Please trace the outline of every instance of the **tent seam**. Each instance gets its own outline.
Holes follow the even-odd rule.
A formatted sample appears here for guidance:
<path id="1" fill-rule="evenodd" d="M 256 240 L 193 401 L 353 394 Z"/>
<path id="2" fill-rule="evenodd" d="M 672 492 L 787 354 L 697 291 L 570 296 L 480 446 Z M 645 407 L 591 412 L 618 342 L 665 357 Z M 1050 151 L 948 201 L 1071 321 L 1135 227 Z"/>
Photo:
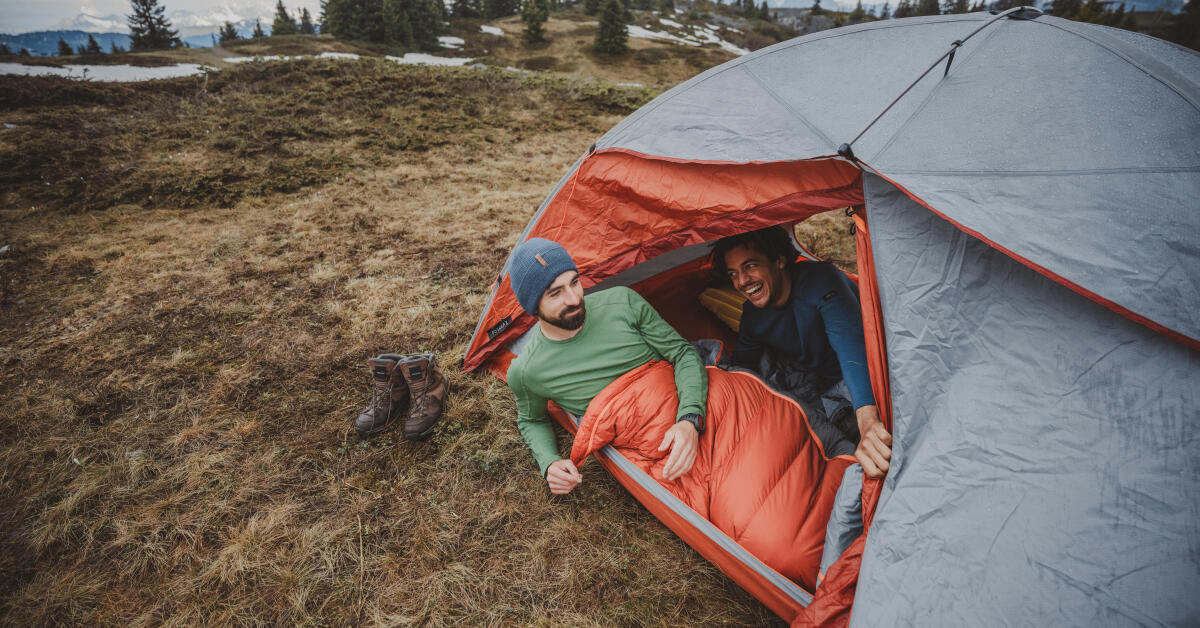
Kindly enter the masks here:
<path id="1" fill-rule="evenodd" d="M 769 85 L 750 67 L 745 67 L 744 71 L 773 100 L 791 114 L 795 119 L 799 121 L 815 135 L 826 143 L 829 148 L 836 151 L 837 144 L 822 131 L 805 118 L 801 113 L 781 98 L 775 90 L 771 89 Z"/>
<path id="2" fill-rule="evenodd" d="M 1082 170 L 1017 171 L 1000 171 L 946 170 L 948 171 L 934 170 L 907 169 L 885 168 L 890 174 L 901 174 L 939 176 L 1068 176 L 1091 175 L 1136 174 L 1167 174 L 1200 172 L 1200 165 L 1188 167 L 1158 168 L 1117 168 Z"/>

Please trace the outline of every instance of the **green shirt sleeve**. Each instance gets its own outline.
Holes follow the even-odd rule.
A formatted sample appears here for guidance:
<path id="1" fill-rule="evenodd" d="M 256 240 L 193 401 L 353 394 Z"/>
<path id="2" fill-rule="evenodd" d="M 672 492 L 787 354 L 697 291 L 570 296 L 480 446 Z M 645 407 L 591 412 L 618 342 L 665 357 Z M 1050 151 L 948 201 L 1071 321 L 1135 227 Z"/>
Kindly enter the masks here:
<path id="1" fill-rule="evenodd" d="M 560 458 L 555 435 L 547 411 L 547 399 L 529 391 L 525 385 L 523 370 L 519 367 L 509 369 L 507 376 L 508 384 L 514 395 L 517 407 L 517 424 L 519 432 L 530 448 L 543 477 L 545 477 L 548 466 Z"/>
<path id="2" fill-rule="evenodd" d="M 631 308 L 636 326 L 648 345 L 662 358 L 670 362 L 673 366 L 679 404 L 676 418 L 688 414 L 706 416 L 707 388 L 707 374 L 700 357 L 692 345 L 664 320 L 644 298 L 632 290 L 628 290 Z"/>

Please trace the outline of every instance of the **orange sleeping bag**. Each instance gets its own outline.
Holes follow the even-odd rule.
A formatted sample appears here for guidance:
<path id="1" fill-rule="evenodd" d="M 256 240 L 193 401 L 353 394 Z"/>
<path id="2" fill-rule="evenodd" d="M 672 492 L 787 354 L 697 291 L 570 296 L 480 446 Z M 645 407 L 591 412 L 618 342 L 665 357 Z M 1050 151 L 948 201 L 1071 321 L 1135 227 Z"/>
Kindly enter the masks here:
<path id="1" fill-rule="evenodd" d="M 827 460 L 799 404 L 773 391 L 753 375 L 707 367 L 709 381 L 707 426 L 699 441 L 699 452 L 691 470 L 674 482 L 661 478 L 669 452 L 657 451 L 667 430 L 674 424 L 677 406 L 673 368 L 669 362 L 651 361 L 618 378 L 593 399 L 577 430 L 570 459 L 579 466 L 588 455 L 609 444 L 764 563 L 811 592 L 815 586 L 830 511 L 845 468 L 855 461 L 848 455 Z"/>

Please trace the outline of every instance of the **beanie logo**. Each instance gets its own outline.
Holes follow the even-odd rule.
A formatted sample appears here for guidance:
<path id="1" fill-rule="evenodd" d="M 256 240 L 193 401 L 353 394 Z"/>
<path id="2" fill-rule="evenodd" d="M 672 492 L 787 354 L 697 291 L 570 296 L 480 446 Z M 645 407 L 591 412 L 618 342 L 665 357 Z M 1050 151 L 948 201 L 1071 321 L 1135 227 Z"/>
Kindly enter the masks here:
<path id="1" fill-rule="evenodd" d="M 540 253 L 539 254 L 535 254 L 535 258 L 543 267 L 547 267 L 549 265 L 548 264 L 544 258 L 542 257 Z"/>

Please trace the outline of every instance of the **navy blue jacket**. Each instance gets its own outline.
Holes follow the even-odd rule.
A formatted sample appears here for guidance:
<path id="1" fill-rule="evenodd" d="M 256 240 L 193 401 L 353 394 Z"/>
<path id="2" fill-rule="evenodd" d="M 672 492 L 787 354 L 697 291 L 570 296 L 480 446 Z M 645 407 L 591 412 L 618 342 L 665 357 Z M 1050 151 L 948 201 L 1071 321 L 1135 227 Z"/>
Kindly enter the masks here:
<path id="1" fill-rule="evenodd" d="M 768 347 L 818 373 L 831 385 L 844 378 L 855 408 L 874 404 L 866 358 L 864 335 L 857 286 L 844 274 L 829 262 L 800 262 L 792 272 L 793 282 L 789 301 L 779 308 L 757 308 L 748 301 L 744 304 L 739 333 L 732 361 L 739 366 L 757 369 L 764 347 Z"/>

